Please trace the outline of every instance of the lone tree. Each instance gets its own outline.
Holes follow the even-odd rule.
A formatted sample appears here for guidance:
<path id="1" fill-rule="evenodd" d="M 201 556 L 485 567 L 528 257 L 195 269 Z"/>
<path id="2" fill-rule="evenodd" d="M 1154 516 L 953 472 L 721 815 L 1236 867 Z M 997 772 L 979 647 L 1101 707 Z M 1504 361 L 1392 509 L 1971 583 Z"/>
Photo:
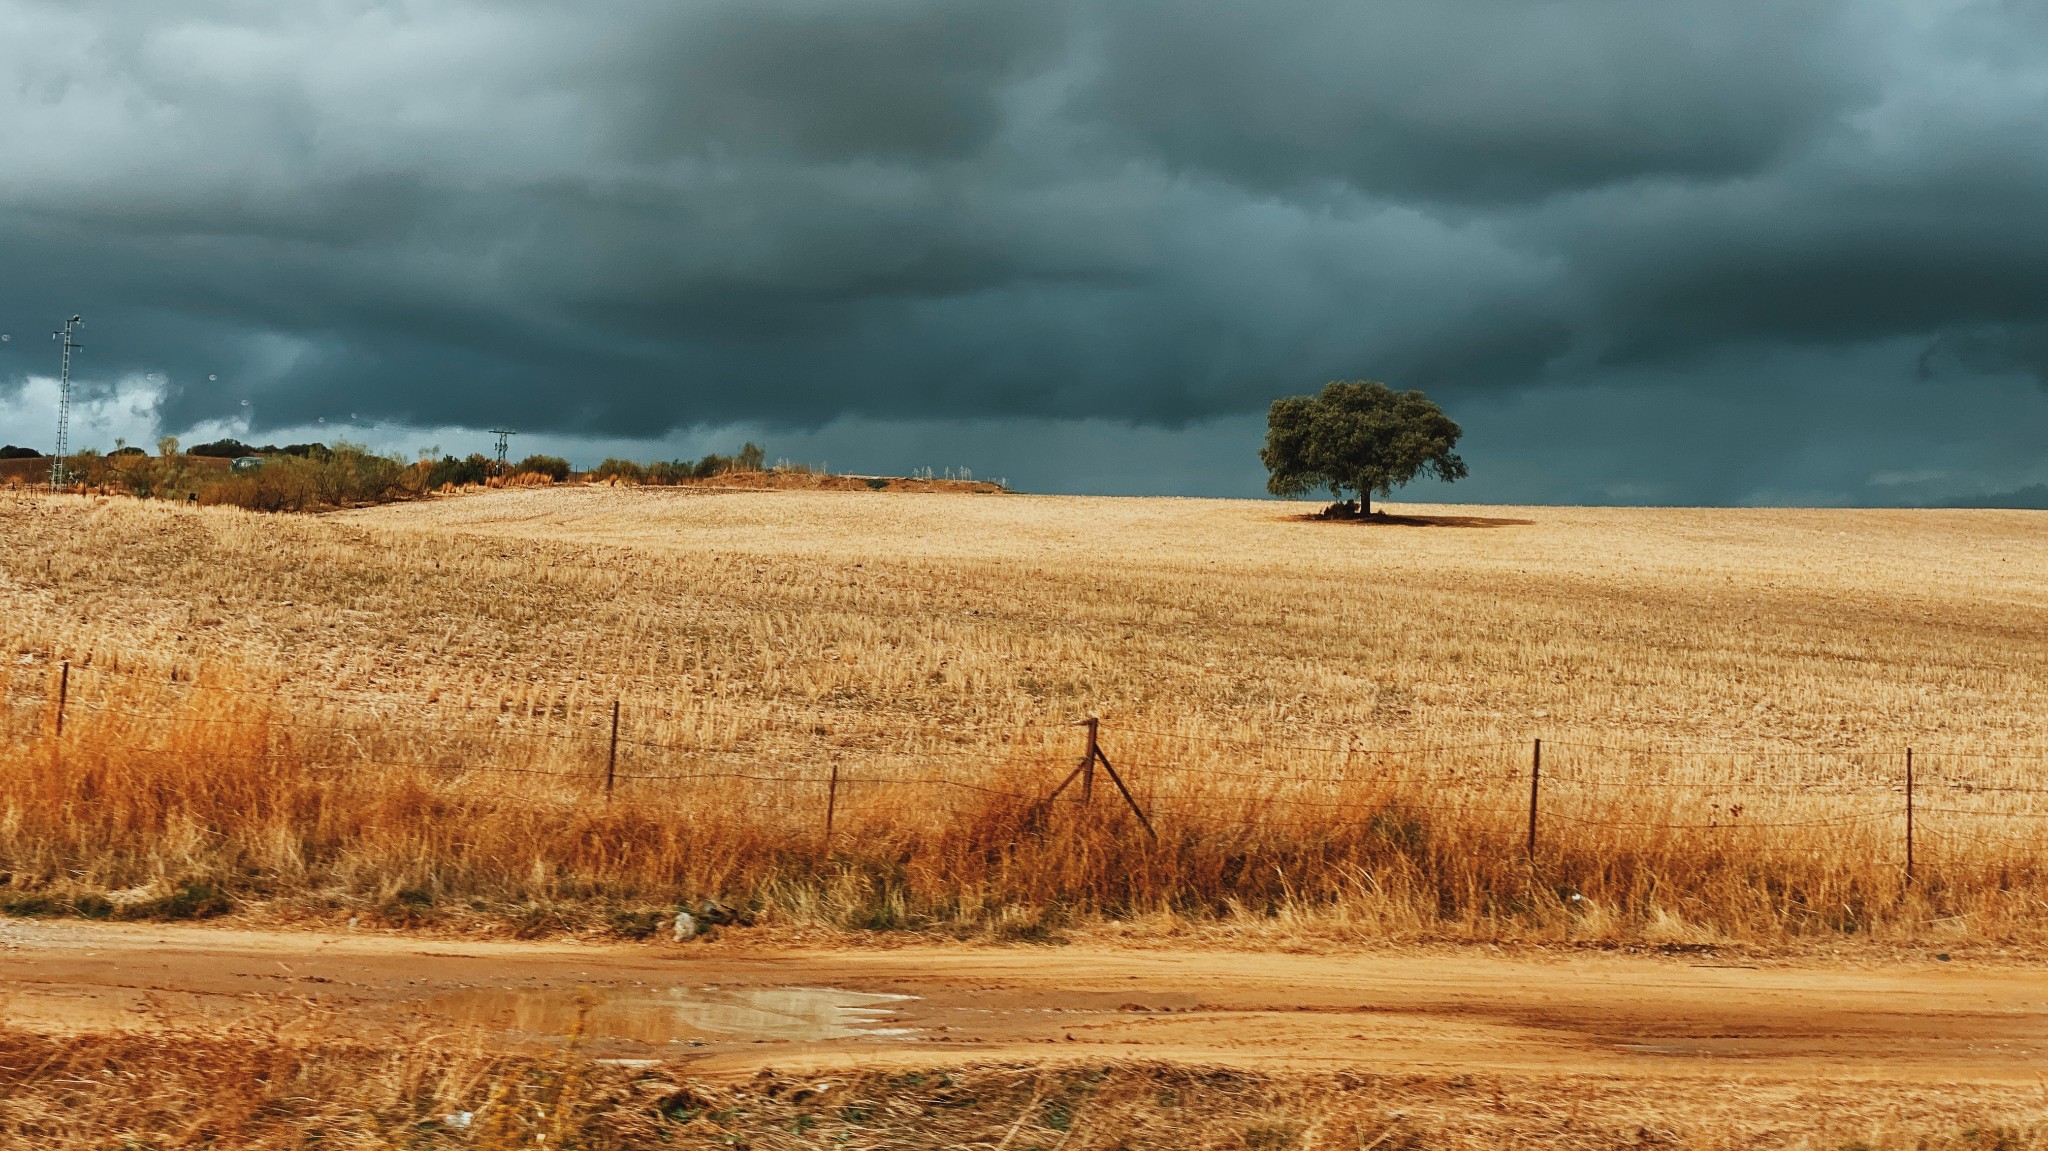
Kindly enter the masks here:
<path id="1" fill-rule="evenodd" d="M 1334 381 L 1318 395 L 1282 398 L 1270 405 L 1268 434 L 1260 458 L 1270 472 L 1268 491 L 1293 499 L 1325 485 L 1343 511 L 1346 491 L 1357 493 L 1357 515 L 1369 515 L 1371 495 L 1390 496 L 1393 489 L 1425 474 L 1447 482 L 1467 477 L 1467 467 L 1453 449 L 1463 430 L 1419 391 L 1396 392 L 1379 381 Z"/>

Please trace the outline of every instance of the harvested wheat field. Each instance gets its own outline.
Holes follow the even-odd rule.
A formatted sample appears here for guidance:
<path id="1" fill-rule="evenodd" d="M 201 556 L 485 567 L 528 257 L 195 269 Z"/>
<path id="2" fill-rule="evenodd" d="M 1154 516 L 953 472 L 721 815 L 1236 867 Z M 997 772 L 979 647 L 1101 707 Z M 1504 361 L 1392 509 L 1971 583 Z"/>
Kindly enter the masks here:
<path id="1" fill-rule="evenodd" d="M 278 516 L 114 498 L 0 497 L 0 633 L 8 756 L 0 802 L 0 1144 L 30 1146 L 516 1146 L 1459 1148 L 1509 1145 L 2019 1148 L 2048 1142 L 2038 1065 L 2048 992 L 2027 965 L 2043 953 L 2048 547 L 2040 513 L 1405 507 L 1390 523 L 1322 522 L 1270 502 L 1046 498 L 999 494 L 571 486 L 483 492 L 320 516 Z M 1102 756 L 1078 772 L 1094 716 Z"/>
<path id="2" fill-rule="evenodd" d="M 1781 943 L 1810 937 L 2037 942 L 2048 691 L 2048 537 L 2032 512 L 1411 508 L 1387 523 L 1320 522 L 1270 502 L 573 486 L 489 492 L 320 516 L 276 516 L 121 499 L 23 496 L 0 502 L 0 582 L 12 754 L 2 841 L 16 910 L 114 916 L 169 905 L 535 933 L 602 928 L 643 933 L 680 901 L 713 898 L 787 926 L 910 929 L 1029 938 L 1101 924 L 1258 936 Z M 1071 780 L 1090 716 L 1099 716 L 1105 767 Z M 1909 877 L 1906 771 L 1914 753 Z"/>

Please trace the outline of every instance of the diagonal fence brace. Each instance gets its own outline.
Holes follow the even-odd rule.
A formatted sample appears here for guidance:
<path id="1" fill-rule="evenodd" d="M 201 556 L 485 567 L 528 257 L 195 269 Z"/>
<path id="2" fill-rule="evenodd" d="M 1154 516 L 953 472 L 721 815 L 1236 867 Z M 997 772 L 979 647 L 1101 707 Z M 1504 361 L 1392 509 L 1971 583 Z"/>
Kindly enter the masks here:
<path id="1" fill-rule="evenodd" d="M 1131 792 L 1099 746 L 1099 717 L 1091 717 L 1076 724 L 1088 728 L 1087 748 L 1078 765 L 1038 805 L 1041 809 L 1046 808 L 1078 779 L 1082 784 L 1082 803 L 1092 800 L 1093 769 L 1099 763 L 1133 813 L 1155 843 L 1158 837 L 1155 829 Z"/>

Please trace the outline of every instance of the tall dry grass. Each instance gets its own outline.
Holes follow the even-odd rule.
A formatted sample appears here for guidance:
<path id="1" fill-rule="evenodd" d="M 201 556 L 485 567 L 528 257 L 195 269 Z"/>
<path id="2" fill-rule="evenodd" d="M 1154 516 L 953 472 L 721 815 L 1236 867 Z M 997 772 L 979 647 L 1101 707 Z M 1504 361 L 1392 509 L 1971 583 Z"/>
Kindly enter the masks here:
<path id="1" fill-rule="evenodd" d="M 1157 837 L 1123 804 L 1105 770 L 1085 805 L 1078 784 L 1044 802 L 1074 765 L 1080 731 L 1022 728 L 1003 746 L 947 752 L 812 728 L 809 758 L 789 759 L 793 733 L 723 713 L 700 713 L 693 743 L 658 742 L 625 728 L 618 757 L 563 716 L 427 730 L 291 714 L 260 689 L 76 669 L 58 734 L 53 693 L 15 716 L 13 751 L 0 782 L 0 910 L 115 916 L 199 915 L 240 903 L 281 915 L 372 915 L 390 923 L 545 932 L 603 927 L 645 934 L 677 907 L 711 898 L 786 924 L 1038 938 L 1109 919 L 1161 934 L 1216 924 L 1261 935 L 1729 943 L 1849 934 L 1904 941 L 1935 937 L 2035 942 L 2048 879 L 2032 857 L 2041 814 L 2018 780 L 1974 764 L 1967 792 L 1935 762 L 1922 763 L 1916 883 L 1903 872 L 1903 801 L 1886 757 L 1616 760 L 1591 747 L 1550 746 L 1534 856 L 1527 853 L 1530 748 L 1483 744 L 1395 750 L 1233 743 L 1112 725 L 1101 736 Z"/>
<path id="2" fill-rule="evenodd" d="M 2048 538 L 2030 513 L 1455 509 L 1420 527 L 1303 523 L 1278 504 L 817 492 L 721 493 L 570 488 L 504 492 L 315 518 L 72 498 L 0 499 L 0 636 L 11 652 L 0 844 L 12 899 L 166 899 L 196 882 L 283 910 L 374 911 L 400 921 L 475 915 L 543 931 L 713 895 L 803 922 L 1042 934 L 1087 919 L 1404 935 L 1643 938 L 1680 943 L 1830 933 L 2032 939 L 2048 654 L 2028 640 L 2048 619 Z M 1090 712 L 1159 830 L 1156 844 L 1099 788 L 1095 806 L 1034 809 L 1081 749 L 1071 721 Z M 1918 750 L 1917 883 L 1904 882 L 1902 755 Z M 1524 853 L 1530 740 L 1549 740 L 1536 857 Z M 60 743 L 47 711 L 58 659 L 71 660 L 75 712 Z M 601 789 L 613 702 L 623 711 L 613 801 Z M 823 842 L 827 781 L 840 771 L 833 840 Z"/>

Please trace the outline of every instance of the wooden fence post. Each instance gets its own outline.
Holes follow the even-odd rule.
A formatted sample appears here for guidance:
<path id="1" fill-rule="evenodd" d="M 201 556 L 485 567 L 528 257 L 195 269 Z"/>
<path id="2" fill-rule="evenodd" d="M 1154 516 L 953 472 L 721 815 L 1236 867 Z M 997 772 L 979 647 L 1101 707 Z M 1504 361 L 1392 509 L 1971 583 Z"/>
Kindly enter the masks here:
<path id="1" fill-rule="evenodd" d="M 1913 749 L 1908 747 L 1905 753 L 1905 880 L 1909 886 L 1914 882 L 1914 778 Z"/>
<path id="2" fill-rule="evenodd" d="M 614 786 L 620 710 L 620 702 L 616 698 L 612 709 L 609 747 L 605 783 L 605 793 L 608 802 L 611 798 Z"/>
<path id="3" fill-rule="evenodd" d="M 1535 738 L 1533 748 L 1526 851 L 1532 860 L 1536 852 L 1537 836 L 1537 819 L 1540 779 L 1542 742 L 1540 738 Z"/>
<path id="4" fill-rule="evenodd" d="M 1090 716 L 1085 722 L 1087 730 L 1087 745 L 1082 762 L 1082 789 L 1081 800 L 1084 805 L 1092 801 L 1092 786 L 1095 762 L 1100 758 L 1098 738 L 1099 734 L 1099 717 Z"/>
<path id="5" fill-rule="evenodd" d="M 60 685 L 55 717 L 55 735 L 60 738 L 62 733 L 66 703 L 68 694 L 68 681 L 69 663 L 67 659 L 62 663 L 60 675 Z"/>
<path id="6" fill-rule="evenodd" d="M 839 764 L 836 757 L 831 766 L 828 788 L 828 803 L 825 821 L 824 849 L 828 851 L 834 828 L 836 808 L 836 796 L 839 780 Z"/>
<path id="7" fill-rule="evenodd" d="M 1083 779 L 1083 800 L 1085 804 L 1092 781 L 1093 766 L 1099 754 L 1097 739 L 1099 720 L 1096 716 L 1077 722 L 1073 725 L 1088 728 L 1087 750 L 1077 765 L 1039 804 L 1039 808 L 1048 808 L 1053 801 L 1078 779 Z"/>

